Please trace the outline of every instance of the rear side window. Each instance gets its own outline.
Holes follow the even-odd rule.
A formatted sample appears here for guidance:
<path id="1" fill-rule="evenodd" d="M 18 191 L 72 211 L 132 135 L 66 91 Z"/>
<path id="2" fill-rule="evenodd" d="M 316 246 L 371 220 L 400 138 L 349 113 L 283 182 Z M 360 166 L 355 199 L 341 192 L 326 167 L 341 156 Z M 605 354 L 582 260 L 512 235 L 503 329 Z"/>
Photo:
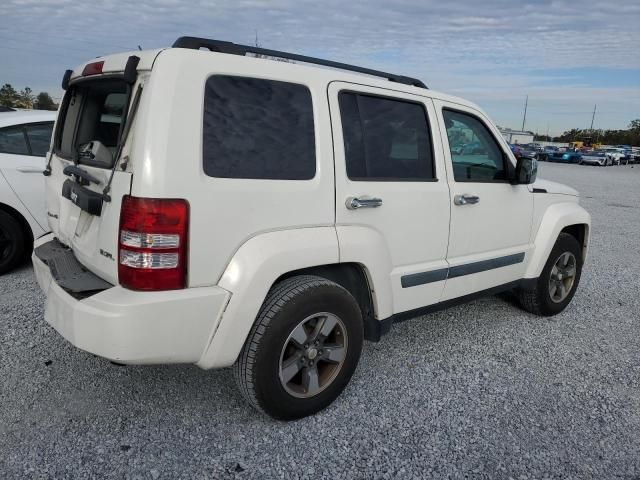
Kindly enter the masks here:
<path id="1" fill-rule="evenodd" d="M 432 145 L 426 111 L 423 106 L 417 103 L 388 98 L 348 92 L 340 92 L 339 100 L 343 132 L 347 174 L 351 180 L 362 181 L 388 180 L 403 181 L 424 181 L 435 180 Z"/>
<path id="2" fill-rule="evenodd" d="M 203 132 L 203 166 L 206 174 L 213 177 L 230 178 L 299 180 L 306 180 L 315 177 L 316 166 L 313 109 L 310 91 L 305 86 L 286 82 L 231 76 L 212 76 L 207 81 L 205 89 Z"/>
<path id="3" fill-rule="evenodd" d="M 18 126 L 14 127 L 9 127 L 0 129 L 0 153 L 16 154 L 21 155 L 29 155 L 29 151 L 28 147 L 22 126 Z"/>
<path id="4" fill-rule="evenodd" d="M 31 150 L 31 154 L 37 156 L 45 156 L 49 148 L 52 133 L 53 123 L 51 123 L 26 125 L 25 128 Z"/>

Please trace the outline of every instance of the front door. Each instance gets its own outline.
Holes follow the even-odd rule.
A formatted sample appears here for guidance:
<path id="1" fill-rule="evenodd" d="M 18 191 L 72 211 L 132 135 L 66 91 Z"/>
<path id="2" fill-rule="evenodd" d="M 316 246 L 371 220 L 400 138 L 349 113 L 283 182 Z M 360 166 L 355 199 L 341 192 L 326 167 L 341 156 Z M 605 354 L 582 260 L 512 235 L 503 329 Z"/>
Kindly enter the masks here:
<path id="1" fill-rule="evenodd" d="M 435 102 L 442 133 L 450 188 L 451 224 L 447 259 L 449 263 L 448 277 L 442 300 L 448 300 L 518 280 L 523 276 L 527 256 L 531 250 L 530 239 L 533 210 L 533 196 L 527 185 L 512 185 L 509 181 L 509 171 L 515 167 L 513 158 L 500 134 L 482 113 L 471 108 L 442 101 Z"/>
<path id="2" fill-rule="evenodd" d="M 447 273 L 446 253 L 449 230 L 449 195 L 442 150 L 432 99 L 389 90 L 334 81 L 328 88 L 335 151 L 336 225 L 342 259 L 358 258 L 359 252 L 350 251 L 355 244 L 357 249 L 372 251 L 372 258 L 367 258 L 367 267 L 384 269 L 385 281 L 390 282 L 392 293 L 392 314 L 439 302 Z"/>

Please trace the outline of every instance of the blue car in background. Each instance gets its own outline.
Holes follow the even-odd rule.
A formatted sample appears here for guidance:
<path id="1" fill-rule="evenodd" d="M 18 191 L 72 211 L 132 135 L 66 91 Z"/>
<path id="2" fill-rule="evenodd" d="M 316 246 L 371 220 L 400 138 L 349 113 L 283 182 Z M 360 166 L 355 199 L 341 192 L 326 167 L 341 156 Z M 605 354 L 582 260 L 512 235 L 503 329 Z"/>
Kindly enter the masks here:
<path id="1" fill-rule="evenodd" d="M 578 163 L 581 161 L 582 155 L 580 152 L 570 151 L 566 151 L 562 152 L 560 151 L 556 151 L 549 154 L 548 157 L 548 162 L 571 163 Z"/>

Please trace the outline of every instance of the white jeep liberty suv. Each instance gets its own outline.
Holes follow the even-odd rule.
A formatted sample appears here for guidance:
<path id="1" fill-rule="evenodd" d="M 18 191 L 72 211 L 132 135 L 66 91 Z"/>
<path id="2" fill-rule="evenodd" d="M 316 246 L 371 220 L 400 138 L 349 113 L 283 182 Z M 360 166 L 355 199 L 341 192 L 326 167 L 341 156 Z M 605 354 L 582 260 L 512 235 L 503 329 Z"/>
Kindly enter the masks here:
<path id="1" fill-rule="evenodd" d="M 200 38 L 181 37 L 172 48 L 104 56 L 64 73 L 64 96 L 45 170 L 50 233 L 36 240 L 33 261 L 38 282 L 46 294 L 45 320 L 76 347 L 123 364 L 192 363 L 204 369 L 234 366 L 238 385 L 250 404 L 279 420 L 307 416 L 329 405 L 345 388 L 357 365 L 364 339 L 377 341 L 395 322 L 487 294 L 514 289 L 526 311 L 541 315 L 555 315 L 569 305 L 578 285 L 589 239 L 590 215 L 579 205 L 576 191 L 552 182 L 536 181 L 536 160 L 516 159 L 492 122 L 475 104 L 430 90 L 420 80 L 304 56 Z M 472 153 L 461 147 L 476 144 Z"/>

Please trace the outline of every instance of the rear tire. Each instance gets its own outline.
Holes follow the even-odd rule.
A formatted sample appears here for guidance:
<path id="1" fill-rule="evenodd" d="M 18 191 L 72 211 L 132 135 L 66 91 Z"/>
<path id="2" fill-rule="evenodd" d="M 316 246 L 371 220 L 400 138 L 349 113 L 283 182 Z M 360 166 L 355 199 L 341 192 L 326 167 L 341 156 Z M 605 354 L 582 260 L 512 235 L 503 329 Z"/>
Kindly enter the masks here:
<path id="1" fill-rule="evenodd" d="M 363 321 L 358 303 L 347 290 L 335 283 L 320 277 L 305 275 L 286 279 L 272 287 L 248 336 L 242 351 L 234 367 L 235 378 L 239 388 L 246 400 L 257 409 L 276 419 L 291 420 L 314 414 L 331 404 L 345 388 L 357 366 L 363 344 Z"/>
<path id="2" fill-rule="evenodd" d="M 0 274 L 3 274 L 13 269 L 19 263 L 23 260 L 26 252 L 26 247 L 27 239 L 20 223 L 12 216 L 6 212 L 0 210 Z"/>
<path id="3" fill-rule="evenodd" d="M 517 293 L 522 308 L 531 313 L 542 316 L 551 316 L 562 312 L 572 300 L 580 280 L 582 267 L 582 252 L 579 244 L 575 237 L 565 233 L 561 233 L 558 238 L 541 273 L 534 286 L 529 288 L 520 288 Z"/>

